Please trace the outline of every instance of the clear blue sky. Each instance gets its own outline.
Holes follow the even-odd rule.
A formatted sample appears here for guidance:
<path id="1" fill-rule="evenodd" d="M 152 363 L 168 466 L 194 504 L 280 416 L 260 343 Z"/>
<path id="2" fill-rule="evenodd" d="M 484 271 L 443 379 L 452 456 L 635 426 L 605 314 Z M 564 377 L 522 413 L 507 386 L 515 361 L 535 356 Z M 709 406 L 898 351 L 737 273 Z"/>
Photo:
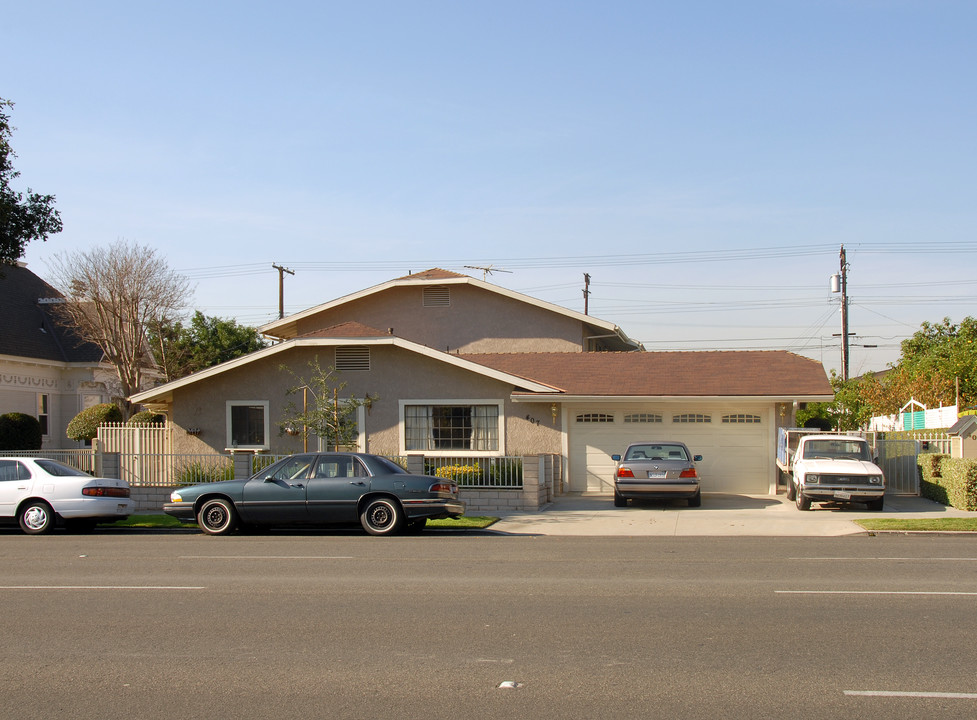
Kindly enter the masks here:
<path id="1" fill-rule="evenodd" d="M 155 248 L 196 286 L 188 307 L 256 326 L 278 316 L 278 263 L 296 271 L 284 281 L 288 313 L 400 276 L 435 266 L 482 276 L 464 265 L 501 267 L 491 282 L 581 311 L 584 272 L 592 275 L 590 314 L 616 323 L 650 350 L 787 348 L 839 368 L 840 305 L 828 288 L 843 243 L 850 263 L 852 374 L 884 368 L 921 322 L 977 315 L 977 3 L 967 0 L 783 0 L 396 2 L 34 2 L 5 6 L 0 95 L 15 102 L 13 143 L 21 186 L 56 195 L 66 230 L 46 243 L 31 243 L 25 260 L 44 277 L 47 258 L 123 239 Z"/>

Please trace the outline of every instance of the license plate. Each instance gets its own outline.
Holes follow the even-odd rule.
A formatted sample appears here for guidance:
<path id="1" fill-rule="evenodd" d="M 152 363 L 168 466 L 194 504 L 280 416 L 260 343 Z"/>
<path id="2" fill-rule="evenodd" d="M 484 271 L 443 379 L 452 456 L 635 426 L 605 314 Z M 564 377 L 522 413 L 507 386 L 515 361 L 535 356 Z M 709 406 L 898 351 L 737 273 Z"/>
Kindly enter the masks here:
<path id="1" fill-rule="evenodd" d="M 835 491 L 834 497 L 838 499 L 847 500 L 851 499 L 852 496 L 850 492 L 844 491 Z"/>
<path id="2" fill-rule="evenodd" d="M 667 477 L 667 473 L 664 471 L 648 471 L 648 479 L 664 479 Z"/>

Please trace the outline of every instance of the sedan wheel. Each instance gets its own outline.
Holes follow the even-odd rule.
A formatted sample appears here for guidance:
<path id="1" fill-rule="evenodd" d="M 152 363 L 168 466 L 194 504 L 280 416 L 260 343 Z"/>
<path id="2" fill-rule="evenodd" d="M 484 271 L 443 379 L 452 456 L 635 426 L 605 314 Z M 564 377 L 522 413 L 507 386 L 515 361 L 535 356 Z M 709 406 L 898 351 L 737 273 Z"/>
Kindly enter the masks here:
<path id="1" fill-rule="evenodd" d="M 688 499 L 688 507 L 701 507 L 701 490 L 695 494 L 696 495 Z"/>
<path id="2" fill-rule="evenodd" d="M 368 502 L 360 516 L 362 526 L 366 532 L 372 535 L 389 535 L 397 533 L 403 523 L 403 516 L 399 506 L 395 501 L 385 498 L 378 498 Z"/>
<path id="3" fill-rule="evenodd" d="M 42 501 L 35 501 L 27 504 L 21 511 L 19 515 L 19 523 L 22 530 L 28 534 L 41 534 L 49 532 L 54 526 L 55 515 L 51 507 L 46 503 Z"/>
<path id="4" fill-rule="evenodd" d="M 628 503 L 628 499 L 622 496 L 615 490 L 614 495 L 614 507 L 626 507 Z"/>
<path id="5" fill-rule="evenodd" d="M 207 501 L 202 505 L 197 515 L 198 526 L 205 533 L 213 535 L 220 535 L 227 534 L 233 531 L 237 525 L 237 515 L 231 502 L 222 498 L 216 498 Z"/>

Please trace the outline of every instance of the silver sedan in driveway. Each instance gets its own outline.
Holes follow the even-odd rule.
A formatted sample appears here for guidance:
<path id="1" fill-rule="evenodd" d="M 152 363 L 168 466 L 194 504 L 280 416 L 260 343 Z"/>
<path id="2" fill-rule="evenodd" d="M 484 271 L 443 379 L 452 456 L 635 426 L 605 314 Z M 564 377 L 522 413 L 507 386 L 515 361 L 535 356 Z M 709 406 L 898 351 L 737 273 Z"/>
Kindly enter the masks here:
<path id="1" fill-rule="evenodd" d="M 612 454 L 612 458 L 617 464 L 614 477 L 614 506 L 625 507 L 630 499 L 687 499 L 690 507 L 701 506 L 701 494 L 695 462 L 703 460 L 701 455 L 693 456 L 684 443 L 675 441 L 648 441 L 629 444 L 623 456 Z"/>

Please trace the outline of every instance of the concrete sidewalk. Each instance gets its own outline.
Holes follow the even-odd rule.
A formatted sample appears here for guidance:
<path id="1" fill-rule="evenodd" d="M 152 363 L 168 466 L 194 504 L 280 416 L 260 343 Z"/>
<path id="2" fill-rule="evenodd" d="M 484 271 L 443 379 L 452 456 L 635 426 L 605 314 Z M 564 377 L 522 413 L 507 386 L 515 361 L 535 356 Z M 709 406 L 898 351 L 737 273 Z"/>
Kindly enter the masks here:
<path id="1" fill-rule="evenodd" d="M 853 519 L 891 517 L 912 518 L 975 517 L 977 513 L 962 511 L 921 498 L 905 496 L 887 496 L 884 512 L 868 512 L 863 505 L 815 505 L 811 512 L 801 512 L 783 495 L 735 495 L 703 493 L 702 507 L 689 509 L 683 501 L 632 503 L 628 508 L 615 508 L 611 495 L 570 494 L 556 498 L 553 502 L 536 512 L 515 512 L 504 515 L 489 529 L 500 533 L 581 536 L 839 536 L 866 533 L 864 529 L 854 523 Z"/>

